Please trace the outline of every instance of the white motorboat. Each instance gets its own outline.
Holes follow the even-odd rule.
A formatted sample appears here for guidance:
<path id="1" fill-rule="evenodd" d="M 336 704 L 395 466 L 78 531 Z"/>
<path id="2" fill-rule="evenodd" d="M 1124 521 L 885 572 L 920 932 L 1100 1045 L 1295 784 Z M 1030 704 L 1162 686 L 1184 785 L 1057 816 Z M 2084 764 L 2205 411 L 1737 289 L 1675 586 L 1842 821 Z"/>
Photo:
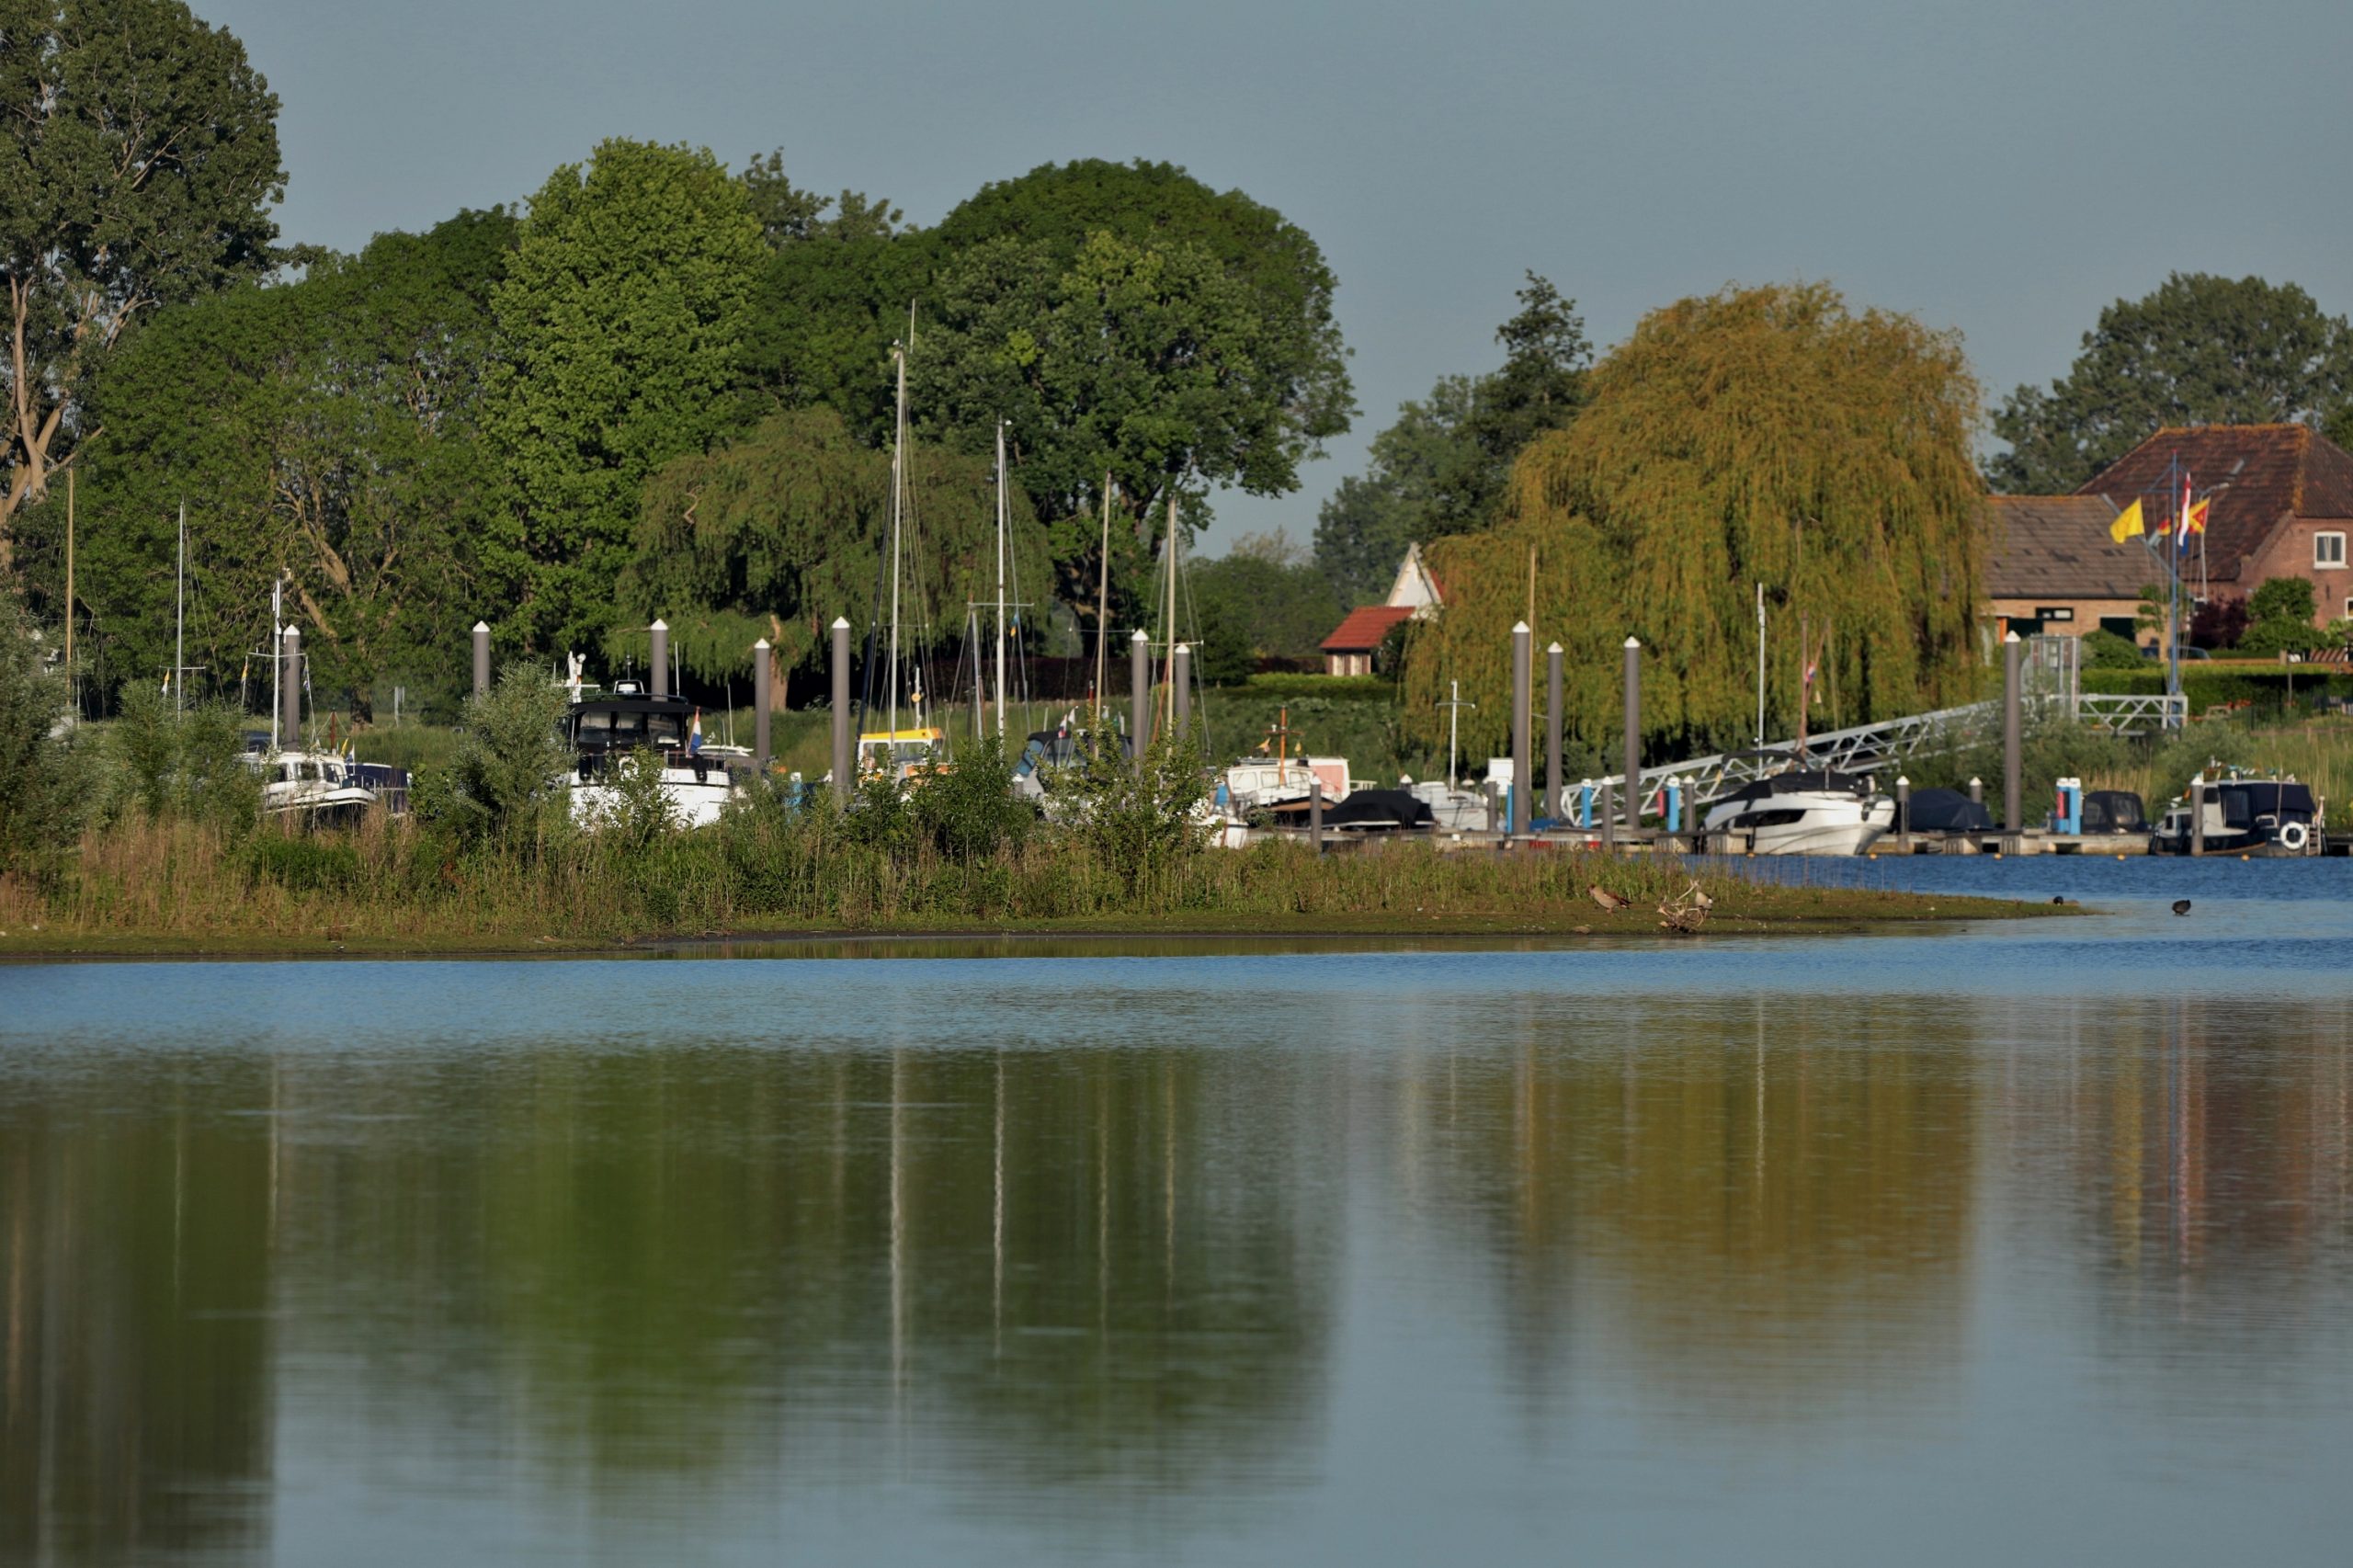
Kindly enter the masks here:
<path id="1" fill-rule="evenodd" d="M 1735 846 L 1759 854 L 1845 856 L 1863 853 L 1893 826 L 1894 801 L 1875 792 L 1870 778 L 1816 769 L 1784 772 L 1754 781 L 1711 804 L 1701 826 L 1710 836 L 1733 835 Z"/>
<path id="2" fill-rule="evenodd" d="M 1441 832 L 1486 831 L 1489 827 L 1493 812 L 1490 794 L 1458 787 L 1444 780 L 1426 780 L 1400 785 L 1407 793 L 1430 807 L 1435 829 Z"/>
<path id="3" fill-rule="evenodd" d="M 273 754 L 247 753 L 248 764 L 259 773 L 262 782 L 261 812 L 273 818 L 299 820 L 304 826 L 340 826 L 352 824 L 380 801 L 376 791 L 361 781 L 357 767 L 337 754 L 286 749 Z"/>
<path id="4" fill-rule="evenodd" d="M 685 827 L 714 826 L 735 787 L 725 760 L 700 747 L 693 706 L 678 698 L 647 696 L 634 682 L 621 682 L 611 697 L 574 702 L 565 719 L 565 734 L 576 759 L 569 781 L 573 819 L 593 828 L 618 806 L 620 767 L 631 755 L 642 752 L 660 760 L 660 790 L 675 821 Z"/>

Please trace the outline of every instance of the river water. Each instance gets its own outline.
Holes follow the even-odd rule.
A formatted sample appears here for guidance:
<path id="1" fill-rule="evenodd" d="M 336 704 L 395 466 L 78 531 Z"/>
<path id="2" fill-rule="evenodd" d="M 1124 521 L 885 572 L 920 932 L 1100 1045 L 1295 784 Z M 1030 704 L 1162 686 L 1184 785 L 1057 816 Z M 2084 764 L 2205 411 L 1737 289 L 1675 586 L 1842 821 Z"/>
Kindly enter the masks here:
<path id="1" fill-rule="evenodd" d="M 2353 863 L 1880 862 L 1795 874 L 2088 900 L 2101 916 L 1882 935 L 1469 948 L 1444 944 L 867 945 L 618 960 L 16 965 L 0 972 L 0 1561 L 35 1562 L 1737 1562 L 1749 1564 L 2341 1562 L 2353 1518 Z"/>

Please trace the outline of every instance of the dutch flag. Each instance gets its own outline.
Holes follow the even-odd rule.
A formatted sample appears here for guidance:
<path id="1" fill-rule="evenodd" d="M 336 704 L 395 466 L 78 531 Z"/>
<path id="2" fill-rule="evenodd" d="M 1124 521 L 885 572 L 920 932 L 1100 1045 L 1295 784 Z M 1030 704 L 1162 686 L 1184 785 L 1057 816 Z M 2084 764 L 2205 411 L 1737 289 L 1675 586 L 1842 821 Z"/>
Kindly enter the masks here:
<path id="1" fill-rule="evenodd" d="M 694 711 L 691 720 L 688 748 L 689 756 L 698 755 L 702 743 L 702 731 L 699 706 Z"/>

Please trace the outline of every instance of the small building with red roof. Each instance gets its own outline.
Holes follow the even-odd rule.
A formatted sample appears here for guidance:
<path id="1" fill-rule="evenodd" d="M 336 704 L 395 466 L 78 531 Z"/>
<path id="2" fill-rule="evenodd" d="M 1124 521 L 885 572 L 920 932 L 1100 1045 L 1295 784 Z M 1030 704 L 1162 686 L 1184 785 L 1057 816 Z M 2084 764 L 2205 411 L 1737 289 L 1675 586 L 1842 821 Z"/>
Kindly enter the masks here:
<path id="1" fill-rule="evenodd" d="M 1411 544 L 1384 603 L 1358 607 L 1349 611 L 1336 629 L 1319 644 L 1326 661 L 1326 675 L 1337 676 L 1371 675 L 1373 654 L 1394 628 L 1407 620 L 1430 618 L 1443 602 L 1438 585 L 1424 562 L 1417 543 Z"/>

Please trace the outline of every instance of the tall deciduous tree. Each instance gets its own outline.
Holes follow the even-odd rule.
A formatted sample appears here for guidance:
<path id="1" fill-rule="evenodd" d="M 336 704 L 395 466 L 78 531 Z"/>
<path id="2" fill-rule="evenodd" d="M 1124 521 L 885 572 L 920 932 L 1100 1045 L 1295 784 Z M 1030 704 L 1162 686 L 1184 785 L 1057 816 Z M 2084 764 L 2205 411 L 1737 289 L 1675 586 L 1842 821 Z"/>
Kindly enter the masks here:
<path id="1" fill-rule="evenodd" d="M 233 684 L 246 654 L 269 646 L 272 583 L 285 580 L 287 619 L 302 629 L 317 694 L 349 687 L 363 710 L 380 674 L 450 664 L 466 623 L 489 608 L 472 592 L 472 539 L 483 524 L 489 479 L 479 432 L 481 390 L 493 348 L 489 301 L 516 226 L 505 212 L 461 213 L 426 234 L 385 233 L 357 257 L 326 257 L 301 283 L 233 291 L 163 312 L 97 380 L 89 405 L 108 434 L 85 457 L 79 593 L 112 672 L 149 676 L 170 665 L 176 511 L 186 502 L 198 608 L 190 622 L 190 660 Z M 34 513 L 34 539 L 51 548 L 64 521 L 59 507 Z"/>
<path id="2" fill-rule="evenodd" d="M 233 35 L 200 23 L 179 0 L 0 0 L 0 104 L 6 108 L 0 153 L 0 267 L 7 285 L 9 347 L 0 369 L 7 398 L 7 486 L 0 500 L 0 571 L 10 565 L 15 523 L 24 508 L 46 497 L 51 474 L 88 434 L 80 403 L 92 372 L 136 321 L 153 310 L 261 276 L 274 265 L 272 208 L 285 187 L 275 128 L 277 102 Z"/>
<path id="3" fill-rule="evenodd" d="M 2143 300 L 2118 301 L 2104 310 L 2066 376 L 2044 388 L 2021 384 L 1994 416 L 1993 428 L 2011 448 L 1988 465 L 1995 487 L 2016 494 L 2062 494 L 2076 489 L 2164 425 L 2299 422 L 2344 429 L 2347 403 L 2353 403 L 2353 333 L 2343 317 L 2326 315 L 2302 289 L 2291 284 L 2177 273 Z"/>
<path id="4" fill-rule="evenodd" d="M 665 465 L 646 484 L 633 561 L 622 582 L 622 600 L 641 625 L 658 614 L 671 626 L 671 642 L 688 672 L 710 681 L 744 675 L 755 639 L 770 641 L 779 675 L 787 675 L 821 653 L 825 627 L 841 615 L 863 630 L 874 609 L 877 567 L 888 537 L 890 457 L 854 441 L 834 411 L 811 408 L 775 415 L 741 438 Z M 962 635 L 968 603 L 993 598 L 995 588 L 995 494 L 989 464 L 966 456 L 921 446 L 909 452 L 909 499 L 903 561 L 903 648 L 921 655 Z M 1050 569 L 1043 534 L 1017 489 L 1010 494 L 1009 569 L 1019 599 L 1034 599 Z"/>
<path id="5" fill-rule="evenodd" d="M 1591 350 L 1581 318 L 1550 281 L 1531 271 L 1517 295 L 1522 309 L 1495 334 L 1506 351 L 1503 366 L 1481 376 L 1442 376 L 1427 399 L 1401 404 L 1397 421 L 1373 438 L 1367 473 L 1346 479 L 1320 510 L 1315 545 L 1318 562 L 1343 597 L 1353 604 L 1383 591 L 1409 545 L 1490 525 L 1505 493 L 1513 461 L 1535 436 L 1569 424 L 1584 403 Z"/>
<path id="6" fill-rule="evenodd" d="M 505 506 L 485 544 L 486 563 L 517 610 L 516 628 L 526 646 L 540 650 L 597 644 L 615 623 L 617 580 L 630 561 L 642 482 L 661 462 L 705 449 L 732 418 L 754 275 L 764 251 L 761 227 L 740 184 L 706 151 L 616 140 L 602 142 L 587 165 L 560 167 L 534 197 L 494 303 L 503 352 L 490 381 L 484 421 L 506 476 Z"/>
<path id="7" fill-rule="evenodd" d="M 1430 742 L 1442 739 L 1449 680 L 1461 680 L 1465 744 L 1493 744 L 1506 733 L 1510 625 L 1527 615 L 1533 552 L 1537 640 L 1568 649 L 1570 729 L 1589 744 L 1608 737 L 1616 722 L 1620 642 L 1631 634 L 1644 643 L 1643 719 L 1650 737 L 1694 746 L 1734 742 L 1754 724 L 1754 585 L 1763 583 L 1775 605 L 1770 685 L 1777 726 L 1796 717 L 1801 616 L 1813 640 L 1823 721 L 1858 722 L 1944 705 L 1972 692 L 1977 658 L 1972 630 L 1986 551 L 1972 446 L 1979 396 L 1955 338 L 1900 314 L 1849 312 L 1834 290 L 1814 285 L 1727 291 L 1654 312 L 1593 373 L 1588 403 L 1573 425 L 1536 439 L 1516 465 L 1506 518 L 1497 528 L 1438 540 L 1429 558 L 1449 596 L 1445 611 L 1414 638 L 1406 665 L 1405 711 Z"/>

